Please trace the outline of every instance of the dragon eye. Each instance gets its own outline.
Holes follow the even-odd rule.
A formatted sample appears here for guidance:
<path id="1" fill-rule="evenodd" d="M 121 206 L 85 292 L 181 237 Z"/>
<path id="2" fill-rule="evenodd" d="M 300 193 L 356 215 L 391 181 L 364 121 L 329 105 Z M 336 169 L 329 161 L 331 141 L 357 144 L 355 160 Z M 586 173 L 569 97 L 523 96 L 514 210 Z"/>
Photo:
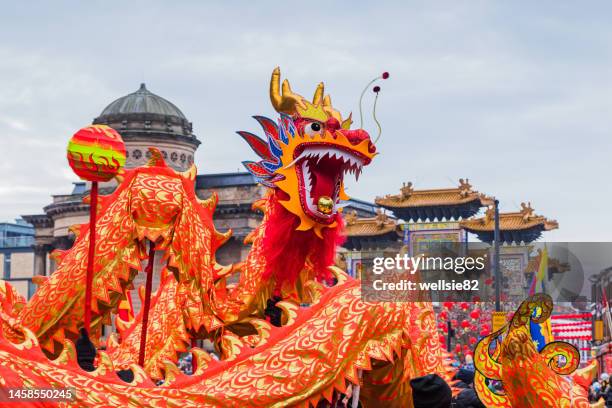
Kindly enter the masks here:
<path id="1" fill-rule="evenodd" d="M 321 123 L 317 122 L 313 122 L 306 124 L 304 127 L 304 133 L 305 135 L 314 136 L 320 133 L 323 127 Z"/>

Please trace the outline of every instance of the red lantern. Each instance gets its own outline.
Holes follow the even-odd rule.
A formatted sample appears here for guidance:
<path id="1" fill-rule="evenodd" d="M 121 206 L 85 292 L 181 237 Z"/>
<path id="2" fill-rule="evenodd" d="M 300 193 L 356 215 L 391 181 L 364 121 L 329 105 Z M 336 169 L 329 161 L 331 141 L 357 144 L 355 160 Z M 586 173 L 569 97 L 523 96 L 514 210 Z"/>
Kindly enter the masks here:
<path id="1" fill-rule="evenodd" d="M 459 345 L 458 343 L 455 347 L 455 351 L 458 353 L 460 353 L 462 348 L 461 347 L 460 343 Z"/>
<path id="2" fill-rule="evenodd" d="M 467 302 L 463 302 L 460 304 L 460 308 L 465 311 L 469 309 L 469 304 Z"/>
<path id="3" fill-rule="evenodd" d="M 481 299 L 480 296 L 476 295 L 474 296 L 473 297 L 473 301 L 476 302 L 480 302 Z"/>
<path id="4" fill-rule="evenodd" d="M 472 345 L 476 344 L 477 340 L 475 337 L 471 336 L 470 335 L 469 340 L 470 345 L 474 346 Z"/>
<path id="5" fill-rule="evenodd" d="M 446 310 L 442 310 L 439 314 L 440 319 L 445 320 L 448 318 L 448 314 Z"/>
<path id="6" fill-rule="evenodd" d="M 477 319 L 480 317 L 480 311 L 479 309 L 475 309 L 470 312 L 470 316 L 471 318 L 476 320 Z"/>
<path id="7" fill-rule="evenodd" d="M 467 329 L 470 325 L 470 324 L 467 320 L 463 320 L 461 323 L 461 327 L 465 329 Z"/>
<path id="8" fill-rule="evenodd" d="M 454 304 L 453 302 L 444 302 L 443 305 L 446 309 L 451 310 L 453 308 Z"/>
<path id="9" fill-rule="evenodd" d="M 449 332 L 448 331 L 448 329 L 446 325 L 445 325 L 441 327 L 442 331 L 445 333 Z"/>
<path id="10" fill-rule="evenodd" d="M 445 343 L 446 341 L 446 337 L 444 335 L 440 335 L 439 338 L 440 343 Z"/>
<path id="11" fill-rule="evenodd" d="M 458 324 L 457 320 L 456 319 L 452 319 L 451 321 L 451 325 L 452 327 L 456 327 Z"/>
<path id="12" fill-rule="evenodd" d="M 94 182 L 97 181 L 108 181 L 118 174 L 125 163 L 126 157 L 125 145 L 120 135 L 113 129 L 105 125 L 92 125 L 83 128 L 76 132 L 72 137 L 69 142 L 67 150 L 67 158 L 70 166 L 73 170 L 81 179 Z"/>
<path id="13" fill-rule="evenodd" d="M 491 332 L 487 329 L 482 329 L 480 333 L 480 336 L 485 337 L 489 335 L 490 333 Z"/>
<path id="14" fill-rule="evenodd" d="M 484 283 L 487 285 L 492 285 L 493 283 L 493 279 L 491 278 L 487 278 Z"/>

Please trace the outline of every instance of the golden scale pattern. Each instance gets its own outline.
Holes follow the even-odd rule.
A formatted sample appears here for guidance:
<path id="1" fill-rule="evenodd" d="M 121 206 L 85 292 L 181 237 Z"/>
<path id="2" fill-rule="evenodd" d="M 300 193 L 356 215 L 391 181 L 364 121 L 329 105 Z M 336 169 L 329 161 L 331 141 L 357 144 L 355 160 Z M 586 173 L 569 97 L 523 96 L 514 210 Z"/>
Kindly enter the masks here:
<path id="1" fill-rule="evenodd" d="M 247 239 L 254 244 L 244 263 L 227 267 L 216 264 L 214 253 L 231 235 L 216 232 L 212 219 L 216 197 L 201 202 L 194 194 L 195 168 L 184 174 L 176 173 L 166 165 L 156 151 L 149 166 L 126 172 L 124 180 L 113 194 L 101 200 L 95 265 L 92 327 L 95 333 L 108 318 L 147 256 L 146 239 L 156 242 L 156 248 L 164 250 L 168 267 L 163 271 L 162 285 L 153 297 L 146 349 L 147 363 L 141 368 L 136 363 L 141 320 L 137 317 L 130 325 L 117 319 L 123 341 L 109 339 L 108 352 L 99 352 L 96 371 L 89 373 L 80 369 L 76 363 L 73 343 L 83 311 L 84 281 L 88 240 L 87 225 L 81 226 L 73 248 L 56 254 L 59 269 L 39 289 L 30 302 L 19 307 L 13 305 L 25 302 L 9 289 L 1 291 L 0 385 L 7 387 L 37 386 L 76 387 L 77 399 L 63 405 L 76 407 L 135 406 L 167 407 L 172 406 L 308 406 L 324 398 L 331 399 L 334 391 L 344 392 L 348 382 L 363 384 L 365 402 L 386 399 L 390 405 L 411 403 L 409 378 L 435 371 L 447 377 L 452 373 L 444 363 L 445 354 L 438 342 L 433 311 L 428 303 L 369 303 L 361 300 L 360 284 L 335 267 L 331 268 L 339 283 L 331 289 L 311 280 L 312 271 L 305 270 L 300 297 L 314 302 L 309 308 L 301 308 L 289 299 L 278 304 L 283 311 L 283 327 L 274 327 L 259 317 L 271 284 L 260 279 L 264 268 L 260 245 L 261 226 Z M 192 348 L 198 370 L 190 376 L 184 375 L 176 366 L 177 354 L 186 349 L 195 332 L 217 334 L 216 345 L 221 349 L 222 361 L 215 361 L 203 350 Z M 135 374 L 134 382 L 128 384 L 118 378 L 115 371 L 129 367 Z M 226 284 L 226 277 L 236 270 L 241 272 L 239 283 L 233 287 Z M 254 206 L 265 210 L 267 203 L 263 200 Z M 155 386 L 152 380 L 163 379 L 163 386 Z"/>

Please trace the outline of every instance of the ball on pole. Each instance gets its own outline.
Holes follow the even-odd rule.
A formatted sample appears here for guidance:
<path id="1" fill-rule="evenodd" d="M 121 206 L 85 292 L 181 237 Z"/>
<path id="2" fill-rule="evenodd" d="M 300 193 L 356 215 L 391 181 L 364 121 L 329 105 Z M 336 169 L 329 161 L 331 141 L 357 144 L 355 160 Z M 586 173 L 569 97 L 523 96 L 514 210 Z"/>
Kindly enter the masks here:
<path id="1" fill-rule="evenodd" d="M 69 141 L 67 149 L 67 158 L 70 166 L 77 175 L 82 179 L 88 181 L 108 181 L 118 174 L 125 163 L 126 157 L 125 144 L 119 133 L 110 127 L 105 125 L 92 125 L 83 128 L 76 132 Z"/>

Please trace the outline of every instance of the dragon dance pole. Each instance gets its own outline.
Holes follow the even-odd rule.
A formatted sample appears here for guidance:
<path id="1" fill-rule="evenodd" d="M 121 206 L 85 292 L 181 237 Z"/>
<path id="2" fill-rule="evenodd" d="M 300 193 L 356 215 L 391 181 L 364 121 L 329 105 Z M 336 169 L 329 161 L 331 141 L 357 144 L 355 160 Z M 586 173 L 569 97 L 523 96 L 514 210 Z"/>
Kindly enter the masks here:
<path id="1" fill-rule="evenodd" d="M 145 296 L 143 310 L 142 326 L 140 342 L 139 358 L 138 362 L 141 367 L 144 366 L 146 342 L 151 297 L 152 287 L 152 280 L 155 251 L 155 243 L 151 241 L 150 244 L 149 254 L 147 266 L 145 268 L 146 277 Z"/>
<path id="2" fill-rule="evenodd" d="M 500 299 L 501 297 L 501 285 L 502 283 L 500 267 L 500 237 L 499 214 L 499 200 L 495 199 L 494 204 L 494 260 L 495 294 L 495 310 L 499 312 L 501 309 Z"/>
<path id="3" fill-rule="evenodd" d="M 113 129 L 105 125 L 91 125 L 81 129 L 74 134 L 67 145 L 67 155 L 68 163 L 77 176 L 83 180 L 91 182 L 89 232 L 89 240 L 87 266 L 86 272 L 84 316 L 84 323 L 83 328 L 89 337 L 91 322 L 91 313 L 92 289 L 95 258 L 97 205 L 98 201 L 98 182 L 106 182 L 119 175 L 125 162 L 126 156 L 125 145 L 120 135 Z"/>
<path id="4" fill-rule="evenodd" d="M 88 250 L 88 254 L 86 278 L 85 307 L 84 327 L 88 335 L 90 334 L 91 314 L 91 305 L 93 272 L 95 252 L 96 236 L 95 226 L 96 222 L 97 214 L 98 188 L 98 181 L 93 181 L 91 186 L 90 203 L 90 218 L 89 229 L 90 237 Z"/>

